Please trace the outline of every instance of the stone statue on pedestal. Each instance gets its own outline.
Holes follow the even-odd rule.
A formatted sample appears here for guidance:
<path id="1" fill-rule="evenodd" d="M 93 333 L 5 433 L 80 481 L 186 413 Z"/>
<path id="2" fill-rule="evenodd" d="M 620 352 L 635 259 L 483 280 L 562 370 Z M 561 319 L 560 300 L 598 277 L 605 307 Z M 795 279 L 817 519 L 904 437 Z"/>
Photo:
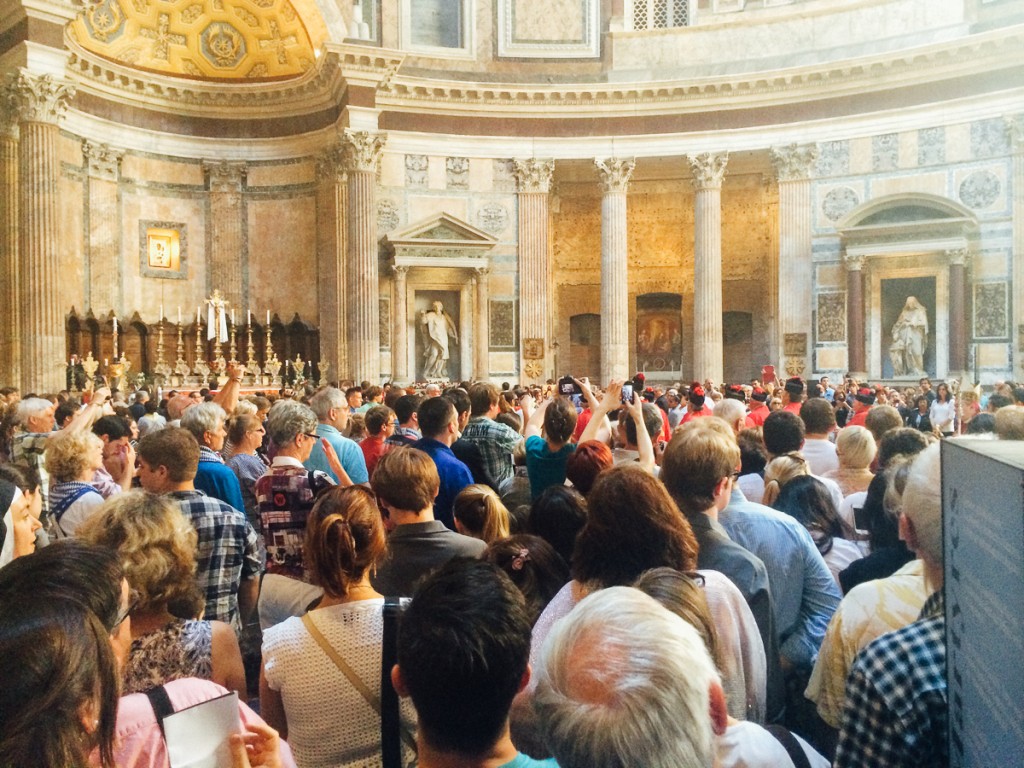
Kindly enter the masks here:
<path id="1" fill-rule="evenodd" d="M 889 348 L 889 353 L 895 377 L 921 377 L 926 375 L 924 367 L 924 355 L 927 345 L 929 327 L 926 309 L 913 295 L 906 299 L 904 307 L 891 330 L 892 342 Z"/>
<path id="2" fill-rule="evenodd" d="M 424 345 L 423 366 L 424 379 L 444 379 L 448 377 L 447 368 L 449 357 L 449 336 L 458 344 L 458 333 L 451 316 L 445 312 L 442 302 L 434 301 L 431 309 L 420 314 L 420 329 Z"/>

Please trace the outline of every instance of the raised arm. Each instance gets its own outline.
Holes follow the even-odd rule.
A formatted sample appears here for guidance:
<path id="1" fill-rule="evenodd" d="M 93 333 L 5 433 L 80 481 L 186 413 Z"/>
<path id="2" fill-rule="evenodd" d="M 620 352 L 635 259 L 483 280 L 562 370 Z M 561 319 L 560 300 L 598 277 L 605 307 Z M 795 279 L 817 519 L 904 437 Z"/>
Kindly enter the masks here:
<path id="1" fill-rule="evenodd" d="M 541 434 L 544 417 L 544 413 L 552 401 L 550 400 L 545 400 L 538 405 L 529 416 L 528 420 L 523 431 L 524 437 L 540 436 Z"/>
<path id="2" fill-rule="evenodd" d="M 622 382 L 612 380 L 609 384 L 600 402 L 593 408 L 593 415 L 577 442 L 582 443 L 588 440 L 596 439 L 600 429 L 604 424 L 607 414 L 620 405 Z M 589 391 L 589 386 L 584 392 L 586 395 Z M 593 400 L 593 395 L 591 394 L 589 400 Z"/>
<path id="3" fill-rule="evenodd" d="M 643 416 L 643 400 L 638 393 L 634 391 L 632 401 L 628 405 L 629 414 L 636 426 L 637 440 L 637 446 L 639 453 L 639 463 L 644 470 L 653 474 L 655 465 L 655 458 L 654 449 L 650 435 L 646 427 Z"/>
<path id="4" fill-rule="evenodd" d="M 237 405 L 239 398 L 241 377 L 245 374 L 245 366 L 240 364 L 229 365 L 227 370 L 228 380 L 220 391 L 214 396 L 213 401 L 221 407 L 229 417 L 233 414 Z"/>

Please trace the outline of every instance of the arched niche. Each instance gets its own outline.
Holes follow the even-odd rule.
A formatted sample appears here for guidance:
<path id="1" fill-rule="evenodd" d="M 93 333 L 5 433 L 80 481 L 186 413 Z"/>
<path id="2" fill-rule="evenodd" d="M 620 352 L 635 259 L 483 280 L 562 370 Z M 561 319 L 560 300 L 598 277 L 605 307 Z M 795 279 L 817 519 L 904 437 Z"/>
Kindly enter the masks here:
<path id="1" fill-rule="evenodd" d="M 925 375 L 933 377 L 962 376 L 966 370 L 967 349 L 966 318 L 967 266 L 970 253 L 978 236 L 978 221 L 969 209 L 949 199 L 924 193 L 908 193 L 883 197 L 863 203 L 837 223 L 847 274 L 848 368 L 855 376 L 889 380 L 913 380 Z M 928 317 L 927 349 L 923 369 L 898 371 L 892 358 L 895 340 L 891 331 L 907 299 L 921 292 Z"/>

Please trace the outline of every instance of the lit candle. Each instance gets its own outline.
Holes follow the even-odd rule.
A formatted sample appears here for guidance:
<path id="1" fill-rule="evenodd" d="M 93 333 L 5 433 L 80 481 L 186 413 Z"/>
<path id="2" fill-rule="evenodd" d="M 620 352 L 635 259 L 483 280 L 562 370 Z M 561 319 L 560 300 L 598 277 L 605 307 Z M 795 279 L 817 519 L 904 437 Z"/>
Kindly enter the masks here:
<path id="1" fill-rule="evenodd" d="M 161 302 L 159 309 L 159 320 L 162 321 L 164 316 L 164 308 L 162 303 Z"/>
<path id="2" fill-rule="evenodd" d="M 182 317 L 181 314 L 181 309 L 180 305 L 178 305 L 177 310 L 177 322 L 180 327 L 181 324 Z"/>
<path id="3" fill-rule="evenodd" d="M 104 358 L 104 367 L 107 367 L 108 365 L 108 359 L 106 358 Z"/>
<path id="4" fill-rule="evenodd" d="M 232 326 L 236 325 L 235 324 L 235 315 L 233 307 L 230 312 L 230 318 Z"/>
<path id="5" fill-rule="evenodd" d="M 197 310 L 196 321 L 197 325 L 201 325 L 201 308 L 197 306 Z"/>
<path id="6" fill-rule="evenodd" d="M 118 331 L 118 324 L 116 316 L 113 319 L 113 333 L 116 337 L 116 335 Z"/>
<path id="7" fill-rule="evenodd" d="M 270 321 L 270 310 L 268 309 L 266 313 L 266 323 L 269 327 Z"/>
<path id="8" fill-rule="evenodd" d="M 251 309 L 247 309 L 247 325 L 251 326 Z"/>

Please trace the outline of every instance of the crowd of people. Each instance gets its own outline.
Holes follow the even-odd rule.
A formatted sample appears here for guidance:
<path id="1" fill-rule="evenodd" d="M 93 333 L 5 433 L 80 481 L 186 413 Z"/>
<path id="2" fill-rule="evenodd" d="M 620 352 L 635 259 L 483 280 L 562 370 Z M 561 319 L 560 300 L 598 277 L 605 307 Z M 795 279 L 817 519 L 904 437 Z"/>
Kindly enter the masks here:
<path id="1" fill-rule="evenodd" d="M 220 764 L 235 766 L 449 766 L 601 768 L 939 766 L 947 763 L 940 440 L 1024 440 L 1024 386 L 1000 382 L 988 392 L 921 378 L 916 387 L 885 387 L 847 378 L 653 386 L 642 375 L 598 387 L 572 377 L 531 387 L 475 382 L 401 386 L 346 382 L 243 394 L 241 368 L 231 367 L 218 390 L 31 394 L 0 388 L 0 767 L 168 766 L 166 716 L 235 691 L 241 731 L 228 737 Z"/>

